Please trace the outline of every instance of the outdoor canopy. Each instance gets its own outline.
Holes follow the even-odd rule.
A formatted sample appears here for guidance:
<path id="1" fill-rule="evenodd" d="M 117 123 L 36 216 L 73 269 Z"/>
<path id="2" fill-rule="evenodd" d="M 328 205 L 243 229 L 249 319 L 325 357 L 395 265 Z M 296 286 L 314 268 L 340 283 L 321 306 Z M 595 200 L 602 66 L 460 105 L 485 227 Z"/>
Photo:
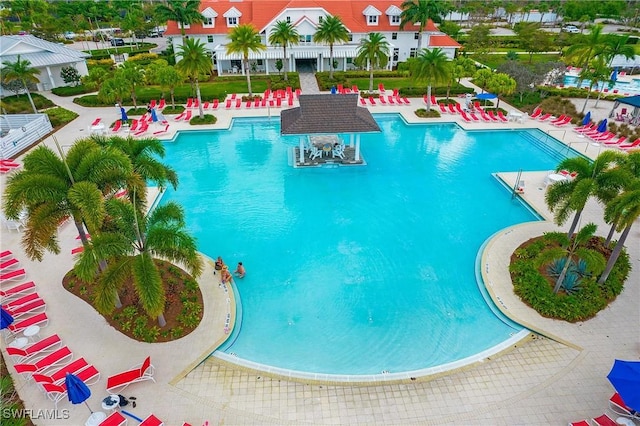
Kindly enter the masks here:
<path id="1" fill-rule="evenodd" d="M 640 95 L 636 95 L 634 96 L 627 97 L 623 98 L 620 98 L 615 101 L 612 109 L 610 113 L 609 117 L 614 117 L 614 112 L 617 107 L 621 104 L 629 105 L 634 107 L 637 110 L 640 106 Z"/>

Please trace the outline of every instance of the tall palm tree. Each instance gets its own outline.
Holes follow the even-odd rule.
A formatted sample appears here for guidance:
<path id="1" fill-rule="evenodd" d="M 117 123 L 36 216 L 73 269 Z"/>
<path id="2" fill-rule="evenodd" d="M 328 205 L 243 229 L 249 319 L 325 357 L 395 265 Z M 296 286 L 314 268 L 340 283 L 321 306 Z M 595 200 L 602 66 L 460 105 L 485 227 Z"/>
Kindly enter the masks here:
<path id="1" fill-rule="evenodd" d="M 640 179 L 636 179 L 628 186 L 628 190 L 624 192 L 609 203 L 605 209 L 605 215 L 618 217 L 618 230 L 622 232 L 619 239 L 610 256 L 603 272 L 598 281 L 599 284 L 604 284 L 612 270 L 621 252 L 627 237 L 630 232 L 632 226 L 640 216 Z"/>
<path id="2" fill-rule="evenodd" d="M 91 244 L 81 255 L 75 266 L 75 270 L 79 277 L 85 280 L 97 280 L 95 304 L 100 312 L 108 312 L 113 309 L 114 303 L 113 297 L 128 277 L 132 277 L 135 291 L 138 295 L 143 308 L 151 317 L 158 318 L 158 323 L 162 328 L 166 323 L 163 314 L 166 302 L 165 293 L 160 273 L 154 261 L 157 257 L 182 264 L 196 277 L 201 274 L 203 265 L 202 260 L 197 251 L 195 239 L 185 231 L 184 210 L 177 204 L 172 202 L 157 207 L 150 213 L 146 215 L 139 211 L 137 203 L 114 199 L 106 201 L 106 210 L 112 222 L 112 230 L 101 233 L 92 238 Z M 99 258 L 109 259 L 108 268 L 95 278 L 96 262 Z"/>
<path id="3" fill-rule="evenodd" d="M 141 180 L 144 185 L 140 185 L 138 179 L 131 179 L 128 188 L 128 196 L 132 199 L 134 193 L 136 195 L 139 208 L 146 208 L 146 182 L 152 182 L 163 188 L 169 184 L 176 190 L 178 183 L 178 176 L 174 169 L 160 162 L 157 158 L 164 158 L 165 152 L 164 144 L 155 138 L 146 138 L 136 139 L 128 137 L 112 136 L 108 137 L 98 135 L 89 137 L 102 147 L 113 147 L 118 149 L 128 156 L 133 166 L 133 171 Z"/>
<path id="4" fill-rule="evenodd" d="M 356 60 L 359 64 L 368 64 L 370 72 L 369 90 L 370 94 L 373 90 L 373 74 L 374 68 L 383 68 L 388 64 L 390 51 L 389 48 L 389 44 L 383 34 L 375 32 L 369 34 L 367 38 L 362 39 L 357 53 Z"/>
<path id="5" fill-rule="evenodd" d="M 602 25 L 592 25 L 590 35 L 576 37 L 577 41 L 567 48 L 565 53 L 568 58 L 576 60 L 581 67 L 586 68 L 592 59 L 605 51 L 606 41 L 606 35 L 602 33 L 603 27 Z"/>
<path id="6" fill-rule="evenodd" d="M 437 23 L 441 22 L 442 18 L 447 12 L 446 6 L 443 1 L 435 0 L 404 0 L 401 5 L 402 12 L 400 16 L 401 20 L 399 29 L 403 30 L 407 24 L 419 24 L 417 51 L 420 52 L 422 48 L 422 35 L 425 28 L 430 20 Z"/>
<path id="7" fill-rule="evenodd" d="M 589 198 L 594 195 L 599 199 L 607 200 L 610 188 L 601 182 L 607 181 L 611 172 L 610 167 L 618 158 L 617 152 L 605 151 L 599 155 L 594 162 L 582 157 L 569 158 L 560 162 L 557 168 L 559 170 L 565 170 L 578 173 L 574 179 L 555 183 L 550 186 L 545 197 L 546 204 L 554 214 L 554 220 L 556 224 L 561 225 L 565 223 L 572 211 L 576 213 L 566 237 L 571 238 L 579 222 L 581 214 Z"/>
<path id="8" fill-rule="evenodd" d="M 176 64 L 176 69 L 188 78 L 195 84 L 196 90 L 196 95 L 199 107 L 199 116 L 202 120 L 204 116 L 204 111 L 202 105 L 200 89 L 198 80 L 200 74 L 207 74 L 211 72 L 212 64 L 211 60 L 207 54 L 203 43 L 197 39 L 185 39 L 183 44 L 179 48 L 179 54 L 181 58 Z"/>
<path id="9" fill-rule="evenodd" d="M 164 89 L 168 89 L 170 93 L 172 107 L 175 108 L 175 88 L 183 82 L 183 78 L 177 70 L 173 67 L 167 65 L 166 67 L 162 67 L 158 72 L 157 76 L 159 85 Z"/>
<path id="10" fill-rule="evenodd" d="M 262 43 L 260 34 L 252 24 L 243 24 L 232 29 L 229 33 L 229 37 L 230 41 L 227 45 L 227 53 L 238 53 L 242 54 L 243 62 L 243 67 L 246 74 L 249 96 L 253 97 L 251 85 L 249 65 L 249 52 L 258 52 L 266 50 L 266 46 Z"/>
<path id="11" fill-rule="evenodd" d="M 296 29 L 291 23 L 284 21 L 276 21 L 276 22 L 269 35 L 269 43 L 282 46 L 283 50 L 284 68 L 284 80 L 288 82 L 288 74 L 287 76 L 288 64 L 287 47 L 291 45 L 297 45 L 299 42 L 299 34 Z"/>
<path id="12" fill-rule="evenodd" d="M 571 265 L 578 259 L 584 260 L 589 270 L 598 275 L 604 269 L 605 261 L 604 256 L 598 251 L 585 247 L 585 245 L 593 236 L 598 227 L 594 224 L 590 223 L 586 225 L 573 236 L 569 238 L 564 234 L 557 232 L 546 233 L 545 236 L 559 243 L 561 246 L 546 249 L 540 255 L 537 260 L 541 266 L 547 264 L 557 259 L 565 258 L 564 267 L 559 275 L 553 290 L 554 293 L 558 293 L 564 282 L 564 280 Z"/>
<path id="13" fill-rule="evenodd" d="M 38 112 L 30 93 L 28 86 L 31 83 L 39 83 L 40 81 L 36 76 L 41 72 L 37 68 L 31 67 L 31 62 L 28 60 L 21 60 L 19 55 L 18 55 L 15 62 L 3 61 L 4 68 L 2 71 L 2 80 L 6 83 L 18 80 L 21 83 L 25 90 L 31 105 L 34 113 Z"/>
<path id="14" fill-rule="evenodd" d="M 612 34 L 608 34 L 604 40 L 604 48 L 602 52 L 608 65 L 611 66 L 614 58 L 618 55 L 623 55 L 627 59 L 633 59 L 635 55 L 635 50 L 632 44 L 628 44 L 629 36 L 620 36 Z"/>
<path id="15" fill-rule="evenodd" d="M 330 56 L 329 61 L 329 66 L 330 70 L 329 79 L 333 81 L 333 48 L 336 43 L 345 43 L 349 41 L 349 33 L 339 16 L 329 16 L 321 22 L 313 36 L 314 43 L 325 43 L 329 45 Z"/>
<path id="16" fill-rule="evenodd" d="M 578 77 L 579 86 L 583 80 L 588 80 L 590 83 L 586 98 L 582 108 L 581 113 L 584 114 L 593 86 L 598 87 L 601 82 L 609 80 L 611 73 L 611 69 L 606 64 L 603 57 L 600 56 L 594 59 L 590 62 L 589 67 L 582 69 Z M 599 91 L 595 107 L 596 108 L 601 95 Z"/>
<path id="17" fill-rule="evenodd" d="M 184 44 L 185 38 L 185 30 L 184 26 L 194 23 L 201 23 L 205 19 L 199 10 L 200 6 L 200 0 L 167 0 L 167 4 L 159 4 L 156 9 L 157 18 L 161 21 L 173 21 L 177 22 L 180 29 L 181 34 Z"/>
<path id="18" fill-rule="evenodd" d="M 45 250 L 58 254 L 60 250 L 57 240 L 58 225 L 71 216 L 83 244 L 88 244 L 85 228 L 92 233 L 99 229 L 105 215 L 103 204 L 104 196 L 125 185 L 132 175 L 133 169 L 131 162 L 125 154 L 114 148 L 102 148 L 92 140 L 80 140 L 71 147 L 64 160 L 49 148 L 42 145 L 35 149 L 24 158 L 24 168 L 9 177 L 4 196 L 3 208 L 7 217 L 16 219 L 25 209 L 27 213 L 26 230 L 21 243 L 30 259 L 42 260 Z"/>
<path id="19" fill-rule="evenodd" d="M 121 81 L 125 81 L 135 108 L 137 108 L 137 101 L 136 86 L 144 84 L 144 69 L 134 61 L 125 61 L 116 71 L 114 75 L 115 78 L 121 77 Z"/>
<path id="20" fill-rule="evenodd" d="M 449 74 L 449 66 L 450 64 L 446 55 L 439 47 L 431 50 L 425 49 L 419 52 L 418 56 L 410 61 L 409 67 L 411 76 L 417 83 L 426 82 L 427 86 L 427 110 L 430 110 L 431 88 L 432 84 L 436 84 L 442 82 L 446 82 Z"/>

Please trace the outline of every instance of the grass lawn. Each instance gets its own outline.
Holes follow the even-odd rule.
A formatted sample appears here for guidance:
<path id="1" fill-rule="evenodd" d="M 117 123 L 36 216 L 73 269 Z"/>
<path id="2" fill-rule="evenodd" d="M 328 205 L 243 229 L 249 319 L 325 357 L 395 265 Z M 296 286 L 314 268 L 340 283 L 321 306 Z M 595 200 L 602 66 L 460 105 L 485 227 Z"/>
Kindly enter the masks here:
<path id="1" fill-rule="evenodd" d="M 132 51 L 139 52 L 143 50 L 149 50 L 153 48 L 157 47 L 157 44 L 151 43 L 138 43 L 138 47 L 134 44 L 130 45 L 128 44 L 124 46 L 118 46 L 117 51 L 119 54 L 126 53 L 131 53 Z M 108 49 L 96 49 L 86 50 L 83 52 L 93 55 L 99 56 L 103 55 L 116 54 L 116 47 L 111 45 Z M 90 47 L 91 45 L 96 43 L 93 42 L 88 42 Z"/>

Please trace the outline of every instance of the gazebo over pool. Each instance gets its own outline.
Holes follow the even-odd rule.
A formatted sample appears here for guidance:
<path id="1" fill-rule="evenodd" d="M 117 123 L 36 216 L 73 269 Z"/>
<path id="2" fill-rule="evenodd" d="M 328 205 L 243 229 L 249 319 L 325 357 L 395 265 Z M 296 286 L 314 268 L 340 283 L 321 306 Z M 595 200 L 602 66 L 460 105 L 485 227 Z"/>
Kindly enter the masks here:
<path id="1" fill-rule="evenodd" d="M 339 95 L 321 94 L 301 95 L 299 99 L 300 106 L 295 108 L 282 111 L 281 116 L 281 135 L 300 135 L 299 146 L 294 148 L 294 167 L 317 166 L 322 164 L 363 165 L 364 162 L 360 153 L 360 134 L 365 133 L 377 133 L 382 131 L 367 108 L 358 106 L 358 94 Z M 343 156 L 336 155 L 336 147 L 340 153 L 340 146 L 344 147 Z M 341 135 L 349 134 L 348 147 Z"/>

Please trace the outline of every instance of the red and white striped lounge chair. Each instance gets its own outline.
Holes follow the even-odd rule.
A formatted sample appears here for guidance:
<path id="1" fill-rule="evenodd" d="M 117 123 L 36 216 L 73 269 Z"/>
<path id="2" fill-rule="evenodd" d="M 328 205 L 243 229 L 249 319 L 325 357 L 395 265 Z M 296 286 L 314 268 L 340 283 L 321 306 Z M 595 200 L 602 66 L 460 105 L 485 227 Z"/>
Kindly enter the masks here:
<path id="1" fill-rule="evenodd" d="M 8 250 L 7 250 L 0 252 L 0 259 L 4 259 L 5 258 L 13 255 L 12 251 Z"/>
<path id="2" fill-rule="evenodd" d="M 15 258 L 11 258 L 0 263 L 0 270 L 5 271 L 3 270 L 8 270 L 9 268 L 14 267 L 19 264 L 19 260 Z"/>
<path id="3" fill-rule="evenodd" d="M 457 113 L 457 109 L 456 111 L 454 104 L 450 104 L 452 103 L 448 104 L 448 109 L 451 114 L 455 114 Z"/>
<path id="4" fill-rule="evenodd" d="M 116 133 L 120 130 L 122 125 L 122 121 L 121 120 L 117 120 L 114 125 L 112 129 L 112 133 Z"/>
<path id="5" fill-rule="evenodd" d="M 15 270 L 6 272 L 0 274 L 0 283 L 3 283 L 23 278 L 25 275 L 26 277 L 26 271 L 23 269 L 19 269 Z"/>
<path id="6" fill-rule="evenodd" d="M 31 376 L 36 382 L 40 384 L 49 383 L 58 383 L 64 380 L 66 376 L 66 373 L 76 374 L 77 372 L 81 371 L 89 366 L 89 363 L 83 358 L 79 358 L 59 368 L 51 373 L 44 374 L 40 373 L 35 373 Z"/>
<path id="7" fill-rule="evenodd" d="M 541 108 L 536 108 L 532 114 L 531 113 L 530 118 L 534 119 L 538 117 L 542 114 L 542 112 Z"/>
<path id="8" fill-rule="evenodd" d="M 170 126 L 169 124 L 166 124 L 164 129 L 163 129 L 153 132 L 153 135 L 157 135 L 162 134 L 167 132 Z"/>
<path id="9" fill-rule="evenodd" d="M 573 422 L 569 423 L 568 426 L 591 426 L 587 420 L 579 420 L 581 421 Z"/>
<path id="10" fill-rule="evenodd" d="M 166 107 L 166 103 L 165 99 L 161 99 L 156 109 L 161 110 Z"/>
<path id="11" fill-rule="evenodd" d="M 34 291 L 34 292 L 27 294 L 15 299 L 11 300 L 6 300 L 2 299 L 3 302 L 2 307 L 6 310 L 14 309 L 20 306 L 28 303 L 40 298 L 39 294 Z"/>
<path id="12" fill-rule="evenodd" d="M 405 96 L 401 98 L 404 103 L 404 104 L 409 105 L 410 105 L 411 102 L 410 101 L 408 98 L 408 97 Z"/>
<path id="13" fill-rule="evenodd" d="M 497 115 L 498 113 L 498 118 L 503 122 L 508 122 L 508 119 L 506 118 L 501 110 L 498 110 Z"/>
<path id="14" fill-rule="evenodd" d="M 368 99 L 370 105 L 375 106 L 376 104 L 376 103 L 375 99 L 371 96 L 369 96 Z"/>
<path id="15" fill-rule="evenodd" d="M 566 115 L 562 114 L 563 115 L 559 115 L 561 116 L 555 119 L 550 121 L 551 124 L 553 124 L 557 122 L 563 121 L 566 117 Z"/>
<path id="16" fill-rule="evenodd" d="M 227 99 L 225 103 L 225 109 L 230 109 L 232 105 L 232 99 Z"/>
<path id="17" fill-rule="evenodd" d="M 35 283 L 32 281 L 13 286 L 4 290 L 0 289 L 0 296 L 5 303 L 9 300 L 22 294 L 27 293 L 35 292 Z"/>
<path id="18" fill-rule="evenodd" d="M 154 369 L 153 365 L 150 362 L 150 357 L 147 357 L 142 364 L 133 367 L 129 370 L 112 376 L 108 377 L 107 382 L 107 391 L 114 393 L 115 389 L 121 390 L 133 383 L 149 380 L 156 381 L 153 377 Z"/>
<path id="19" fill-rule="evenodd" d="M 44 312 L 22 319 L 13 322 L 8 328 L 14 335 L 33 325 L 37 325 L 42 328 L 48 324 L 48 318 Z"/>
<path id="20" fill-rule="evenodd" d="M 193 98 L 188 98 L 186 105 L 186 108 L 191 108 L 193 105 L 193 100 L 194 102 Z"/>
<path id="21" fill-rule="evenodd" d="M 444 104 L 438 104 L 438 108 L 439 107 L 441 113 L 448 113 L 448 112 Z"/>
<path id="22" fill-rule="evenodd" d="M 385 91 L 384 85 L 385 84 L 381 83 L 378 85 L 378 89 L 380 93 L 384 93 Z"/>
<path id="23" fill-rule="evenodd" d="M 151 414 L 143 420 L 140 424 L 139 426 L 164 426 L 164 422 L 159 419 L 158 419 L 155 415 Z"/>
<path id="24" fill-rule="evenodd" d="M 431 95 L 431 96 L 430 100 L 432 105 L 433 105 L 437 104 L 437 100 L 435 96 L 436 95 Z"/>
<path id="25" fill-rule="evenodd" d="M 187 114 L 187 110 L 184 110 L 183 112 L 174 118 L 175 121 L 179 121 L 183 119 L 186 115 Z"/>
<path id="26" fill-rule="evenodd" d="M 127 424 L 128 419 L 121 414 L 120 412 L 116 411 L 115 411 L 99 424 L 99 426 L 126 426 Z"/>
<path id="27" fill-rule="evenodd" d="M 624 140 L 625 142 L 627 138 L 626 136 L 622 136 L 617 139 L 612 141 L 604 141 L 603 143 L 606 145 L 612 146 L 613 145 L 619 145 L 623 144 Z"/>
<path id="28" fill-rule="evenodd" d="M 612 419 L 605 413 L 598 417 L 593 418 L 592 421 L 598 426 L 619 426 L 619 423 L 618 423 Z"/>
<path id="29" fill-rule="evenodd" d="M 351 89 L 353 91 L 351 92 L 358 93 L 358 95 L 360 91 L 357 85 L 353 85 Z"/>
<path id="30" fill-rule="evenodd" d="M 489 116 L 485 111 L 481 109 L 480 111 L 480 115 L 483 121 L 488 122 L 492 122 L 492 120 Z"/>
<path id="31" fill-rule="evenodd" d="M 361 105 L 361 106 L 365 106 L 366 108 L 367 104 L 365 100 L 365 99 L 360 97 L 359 100 L 359 101 Z"/>
<path id="32" fill-rule="evenodd" d="M 236 101 L 235 106 L 236 109 L 240 109 L 242 104 L 242 99 L 240 98 L 238 98 L 234 101 Z"/>
<path id="33" fill-rule="evenodd" d="M 150 109 L 151 108 L 155 108 L 157 104 L 156 100 L 154 99 L 152 99 L 149 104 Z"/>
<path id="34" fill-rule="evenodd" d="M 219 104 L 219 100 L 216 98 L 217 99 L 213 99 L 211 106 L 211 109 L 215 109 L 214 110 L 218 108 Z"/>
<path id="35" fill-rule="evenodd" d="M 640 138 L 638 139 L 637 139 L 633 142 L 632 143 L 618 146 L 618 148 L 619 148 L 626 151 L 626 150 L 635 149 L 640 149 Z"/>
<path id="36" fill-rule="evenodd" d="M 538 120 L 542 122 L 546 121 L 553 116 L 551 115 L 553 114 L 547 113 L 538 118 Z"/>
<path id="37" fill-rule="evenodd" d="M 471 118 L 468 117 L 466 113 L 467 112 L 461 111 L 461 116 L 464 121 L 468 122 L 472 122 Z"/>
<path id="38" fill-rule="evenodd" d="M 26 315 L 32 315 L 38 313 L 44 312 L 46 309 L 46 304 L 44 300 L 39 298 L 32 301 L 16 307 L 10 309 L 6 309 L 16 320 Z"/>
<path id="39" fill-rule="evenodd" d="M 39 372 L 56 365 L 60 364 L 73 357 L 72 353 L 68 347 L 64 346 L 31 364 L 32 363 L 22 363 L 14 365 L 15 370 L 20 374 L 26 374 L 30 375 L 34 373 Z"/>
<path id="40" fill-rule="evenodd" d="M 387 98 L 388 103 L 391 105 L 392 105 L 396 104 L 395 99 L 392 95 L 388 95 Z"/>
<path id="41" fill-rule="evenodd" d="M 640 413 L 634 411 L 626 405 L 621 396 L 616 392 L 610 397 L 609 402 L 609 406 L 611 410 L 618 415 L 635 419 L 640 419 Z"/>
<path id="42" fill-rule="evenodd" d="M 39 357 L 46 353 L 50 352 L 57 349 L 61 346 L 62 342 L 60 338 L 56 333 L 54 335 L 44 338 L 23 349 L 15 348 L 10 346 L 6 346 L 6 350 L 9 355 L 17 358 L 17 363 L 23 363 L 33 357 L 34 359 Z"/>
<path id="43" fill-rule="evenodd" d="M 99 116 L 98 118 L 97 118 L 92 122 L 90 126 L 92 126 L 90 127 L 96 126 L 100 123 L 101 119 Z"/>
<path id="44" fill-rule="evenodd" d="M 491 110 L 487 112 L 487 113 L 489 117 L 492 121 L 497 122 L 501 120 L 495 115 L 493 110 Z"/>
<path id="45" fill-rule="evenodd" d="M 478 122 L 481 120 L 475 115 L 476 114 L 472 112 L 470 113 L 469 114 L 469 115 L 473 121 Z"/>

